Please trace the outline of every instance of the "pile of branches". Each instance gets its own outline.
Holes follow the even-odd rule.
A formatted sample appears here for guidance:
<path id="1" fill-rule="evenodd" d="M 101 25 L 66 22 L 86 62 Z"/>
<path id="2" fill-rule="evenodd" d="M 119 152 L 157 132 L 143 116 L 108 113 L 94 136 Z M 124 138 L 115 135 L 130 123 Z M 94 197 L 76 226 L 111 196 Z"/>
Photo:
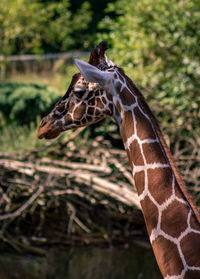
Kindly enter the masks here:
<path id="1" fill-rule="evenodd" d="M 141 242 L 146 234 L 144 223 L 137 194 L 134 187 L 134 182 L 128 166 L 127 155 L 119 138 L 111 137 L 118 143 L 114 145 L 111 140 L 106 139 L 102 136 L 98 136 L 92 141 L 83 141 L 79 143 L 83 129 L 81 128 L 73 133 L 70 138 L 60 141 L 47 142 L 47 144 L 39 149 L 28 152 L 23 152 L 8 154 L 0 152 L 0 240 L 2 250 L 9 246 L 20 252 L 25 251 L 33 253 L 45 254 L 45 247 L 51 245 L 77 245 L 124 243 L 132 240 Z M 198 172 L 198 165 L 194 164 L 197 150 L 191 139 L 190 150 L 190 158 L 188 158 L 188 150 L 181 150 L 180 142 L 174 145 L 175 155 L 183 177 L 198 205 L 200 205 L 200 193 L 199 189 L 200 179 Z M 197 181 L 197 185 L 193 185 L 193 181 Z"/>
<path id="2" fill-rule="evenodd" d="M 143 237 L 145 233 L 143 218 L 140 209 L 139 201 L 133 183 L 133 179 L 127 164 L 126 151 L 113 148 L 110 142 L 98 137 L 93 141 L 85 143 L 78 147 L 74 143 L 74 138 L 83 130 L 79 129 L 66 142 L 48 142 L 46 146 L 28 153 L 0 154 L 0 240 L 4 247 L 8 245 L 19 251 L 24 251 L 40 253 L 46 252 L 40 247 L 58 244 L 90 244 L 123 242 L 136 236 Z"/>

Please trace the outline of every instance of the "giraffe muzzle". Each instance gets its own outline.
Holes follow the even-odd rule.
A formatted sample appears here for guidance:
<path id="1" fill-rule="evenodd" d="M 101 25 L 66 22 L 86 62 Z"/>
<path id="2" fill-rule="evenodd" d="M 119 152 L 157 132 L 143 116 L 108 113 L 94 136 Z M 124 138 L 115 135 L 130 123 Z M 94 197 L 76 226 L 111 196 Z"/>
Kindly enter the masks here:
<path id="1" fill-rule="evenodd" d="M 43 118 L 38 129 L 37 136 L 40 139 L 44 139 L 42 138 L 48 139 L 52 139 L 57 137 L 63 130 L 59 127 L 54 128 L 50 121 L 45 117 L 46 118 Z"/>

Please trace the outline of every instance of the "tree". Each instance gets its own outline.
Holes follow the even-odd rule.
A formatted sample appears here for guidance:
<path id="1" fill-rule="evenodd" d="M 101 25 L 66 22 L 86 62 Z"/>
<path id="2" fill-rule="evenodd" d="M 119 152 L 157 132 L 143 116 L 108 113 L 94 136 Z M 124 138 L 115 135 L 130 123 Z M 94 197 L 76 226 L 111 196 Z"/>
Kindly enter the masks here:
<path id="1" fill-rule="evenodd" d="M 142 87 L 147 89 L 150 93 L 148 95 L 154 105 L 159 102 L 160 106 L 165 108 L 165 114 L 161 110 L 159 115 L 163 122 L 165 119 L 168 126 L 175 121 L 178 128 L 184 126 L 184 130 L 200 129 L 200 96 L 199 92 L 200 80 L 199 76 L 200 72 L 199 55 L 200 57 L 200 23 L 199 19 L 200 13 L 200 6 L 198 0 L 174 0 L 170 1 L 166 0 L 119 0 L 115 3 L 109 4 L 107 10 L 107 15 L 101 23 L 100 28 L 105 30 L 109 33 L 104 33 L 103 37 L 108 40 L 114 50 L 112 53 L 113 58 L 129 72 L 133 74 L 133 79 Z M 110 15 L 117 14 L 114 20 Z M 171 110 L 175 116 L 173 119 Z"/>
<path id="2" fill-rule="evenodd" d="M 39 54 L 45 52 L 66 51 L 75 47 L 77 42 L 76 40 L 79 35 L 79 44 L 83 43 L 85 36 L 83 31 L 87 29 L 91 19 L 91 14 L 89 2 L 84 2 L 74 15 L 70 10 L 70 0 L 64 0 L 48 2 L 43 2 L 27 0 L 14 0 L 10 1 L 2 0 L 0 2 L 0 53 L 4 55 L 31 53 Z"/>

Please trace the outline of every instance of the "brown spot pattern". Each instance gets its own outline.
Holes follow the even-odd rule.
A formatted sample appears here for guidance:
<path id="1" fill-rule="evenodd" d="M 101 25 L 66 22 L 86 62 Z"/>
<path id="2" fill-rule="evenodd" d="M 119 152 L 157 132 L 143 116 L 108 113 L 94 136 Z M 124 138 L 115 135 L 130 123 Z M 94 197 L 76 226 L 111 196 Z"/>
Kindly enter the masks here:
<path id="1" fill-rule="evenodd" d="M 137 140 L 134 140 L 130 145 L 128 152 L 127 150 L 128 154 L 133 162 L 135 166 L 140 165 L 144 165 L 144 161 L 142 155 L 139 144 L 138 144 Z"/>
<path id="2" fill-rule="evenodd" d="M 156 139 L 156 135 L 149 120 L 143 115 L 137 107 L 134 109 L 135 119 L 136 117 L 136 122 L 137 134 L 140 139 L 140 140 L 149 139 Z"/>
<path id="3" fill-rule="evenodd" d="M 184 196 L 176 180 L 175 183 L 175 194 L 178 198 L 182 198 L 183 200 Z"/>
<path id="4" fill-rule="evenodd" d="M 199 279 L 200 277 L 200 271 L 196 270 L 197 271 L 193 270 L 188 270 L 185 274 L 184 279 Z"/>
<path id="5" fill-rule="evenodd" d="M 143 210 L 143 212 L 146 224 L 149 235 L 150 235 L 152 230 L 157 226 L 158 220 L 158 209 L 150 199 L 147 195 L 141 202 L 141 206 Z"/>
<path id="6" fill-rule="evenodd" d="M 194 232 L 190 232 L 182 239 L 180 243 L 182 251 L 184 255 L 186 262 L 189 266 L 199 267 L 200 265 L 200 234 Z M 199 257 L 196 256 L 197 248 L 199 248 Z"/>
<path id="7" fill-rule="evenodd" d="M 119 95 L 123 105 L 128 106 L 129 106 L 135 103 L 135 97 L 129 92 L 130 91 L 126 89 L 128 88 L 124 88 L 123 90 L 119 92 Z"/>
<path id="8" fill-rule="evenodd" d="M 132 136 L 134 133 L 134 125 L 131 111 L 126 111 L 125 110 L 124 115 L 120 129 L 121 134 L 122 138 L 124 141 L 125 142 L 126 142 L 128 138 Z"/>
<path id="9" fill-rule="evenodd" d="M 199 231 L 200 229 L 200 225 L 196 218 L 197 217 L 193 214 L 190 219 L 190 225 L 192 229 Z"/>
<path id="10" fill-rule="evenodd" d="M 123 105 L 127 105 L 128 106 L 135 103 L 135 97 L 129 92 L 130 91 L 126 89 L 128 88 L 124 88 L 123 90 L 119 92 L 119 95 Z"/>
<path id="11" fill-rule="evenodd" d="M 88 115 L 93 115 L 94 111 L 94 108 L 92 107 L 88 107 L 87 112 Z"/>
<path id="12" fill-rule="evenodd" d="M 122 75 L 119 75 L 119 79 L 123 82 L 121 83 L 124 83 L 124 79 L 120 76 Z"/>
<path id="13" fill-rule="evenodd" d="M 63 103 L 59 105 L 57 109 L 59 112 L 63 112 L 65 108 L 65 103 Z"/>
<path id="14" fill-rule="evenodd" d="M 107 103 L 105 97 L 102 97 L 102 101 L 105 105 Z"/>
<path id="15" fill-rule="evenodd" d="M 65 125 L 71 124 L 72 120 L 71 115 L 67 114 L 64 119 L 65 119 Z"/>
<path id="16" fill-rule="evenodd" d="M 73 116 L 74 120 L 78 120 L 82 118 L 83 114 L 84 114 L 86 109 L 86 105 L 83 103 L 75 109 Z"/>
<path id="17" fill-rule="evenodd" d="M 95 105 L 95 97 L 92 98 L 92 99 L 88 101 L 88 105 L 93 106 Z"/>
<path id="18" fill-rule="evenodd" d="M 189 212 L 189 208 L 184 204 L 176 200 L 174 200 L 162 213 L 161 224 L 161 228 L 164 232 L 173 237 L 178 238 L 183 231 L 187 228 L 187 217 Z M 180 223 L 180 219 L 182 220 Z"/>
<path id="19" fill-rule="evenodd" d="M 135 185 L 137 189 L 138 195 L 139 195 L 143 192 L 145 185 L 145 175 L 144 171 L 140 171 L 142 172 L 139 172 L 134 175 Z"/>
<path id="20" fill-rule="evenodd" d="M 113 105 L 112 104 L 108 104 L 110 105 L 108 106 L 111 114 L 113 111 Z"/>
<path id="21" fill-rule="evenodd" d="M 75 104 L 74 102 L 71 102 L 69 107 L 68 108 L 68 112 L 71 113 L 73 112 Z"/>
<path id="22" fill-rule="evenodd" d="M 147 171 L 148 177 L 148 188 L 151 194 L 154 198 L 160 205 L 168 199 L 169 199 L 172 194 L 172 172 L 170 168 L 158 168 L 154 169 L 148 169 L 148 173 Z"/>
<path id="23" fill-rule="evenodd" d="M 95 116 L 97 116 L 101 115 L 101 110 L 97 108 L 96 107 L 94 112 Z"/>
<path id="24" fill-rule="evenodd" d="M 153 241 L 152 245 L 158 264 L 164 277 L 168 275 L 171 276 L 180 274 L 183 268 L 183 264 L 178 251 L 177 247 L 174 243 L 169 240 L 164 238 L 163 236 L 159 236 L 155 241 Z"/>
<path id="25" fill-rule="evenodd" d="M 117 92 L 120 92 L 121 90 L 122 84 L 119 82 L 117 82 L 115 86 Z"/>
<path id="26" fill-rule="evenodd" d="M 119 102 L 117 100 L 116 106 L 116 110 L 117 108 L 118 113 L 121 113 L 121 106 Z M 126 112 L 125 111 L 125 113 L 126 113 Z"/>
<path id="27" fill-rule="evenodd" d="M 96 101 L 96 105 L 99 109 L 103 109 L 104 107 L 104 106 L 100 98 L 97 98 Z"/>
<path id="28" fill-rule="evenodd" d="M 155 163 L 167 164 L 167 160 L 166 159 L 159 143 L 155 142 L 156 143 L 144 143 L 143 145 L 143 149 L 144 155 L 148 164 Z"/>
<path id="29" fill-rule="evenodd" d="M 107 95 L 107 99 L 110 101 L 113 101 L 112 95 L 108 93 Z"/>

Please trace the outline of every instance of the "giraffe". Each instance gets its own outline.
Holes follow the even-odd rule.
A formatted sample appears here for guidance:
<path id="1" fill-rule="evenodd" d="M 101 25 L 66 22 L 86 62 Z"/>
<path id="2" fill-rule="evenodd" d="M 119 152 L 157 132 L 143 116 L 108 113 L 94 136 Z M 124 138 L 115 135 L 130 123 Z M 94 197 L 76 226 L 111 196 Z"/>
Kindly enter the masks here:
<path id="1" fill-rule="evenodd" d="M 165 279 L 200 279 L 200 215 L 192 200 L 187 192 L 184 184 L 173 161 L 172 157 L 154 116 L 144 98 L 131 79 L 126 76 L 124 71 L 107 58 L 105 52 L 107 48 L 106 42 L 102 42 L 91 51 L 89 63 L 79 60 L 74 61 L 80 71 L 80 73 L 74 75 L 70 85 L 65 95 L 55 106 L 48 116 L 43 118 L 38 129 L 38 137 L 49 139 L 57 137 L 62 132 L 73 128 L 90 125 L 106 117 L 110 117 L 116 121 L 119 126 L 121 135 L 129 160 L 150 240 L 157 262 L 162 274 Z"/>

